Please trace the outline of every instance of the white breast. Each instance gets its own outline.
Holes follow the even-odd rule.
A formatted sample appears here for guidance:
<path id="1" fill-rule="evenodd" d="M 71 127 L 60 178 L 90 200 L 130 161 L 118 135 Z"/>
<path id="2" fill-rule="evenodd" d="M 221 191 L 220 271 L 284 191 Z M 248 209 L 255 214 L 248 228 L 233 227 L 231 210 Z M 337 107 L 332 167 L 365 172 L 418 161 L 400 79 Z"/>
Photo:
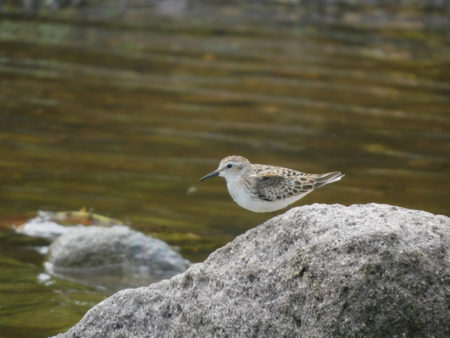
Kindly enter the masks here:
<path id="1" fill-rule="evenodd" d="M 311 191 L 305 193 L 290 197 L 285 199 L 270 201 L 263 200 L 256 196 L 250 193 L 250 192 L 245 185 L 238 181 L 231 181 L 227 180 L 227 184 L 228 190 L 233 200 L 239 205 L 244 208 L 254 212 L 270 212 L 282 209 L 293 203 L 297 201 L 303 197 Z"/>

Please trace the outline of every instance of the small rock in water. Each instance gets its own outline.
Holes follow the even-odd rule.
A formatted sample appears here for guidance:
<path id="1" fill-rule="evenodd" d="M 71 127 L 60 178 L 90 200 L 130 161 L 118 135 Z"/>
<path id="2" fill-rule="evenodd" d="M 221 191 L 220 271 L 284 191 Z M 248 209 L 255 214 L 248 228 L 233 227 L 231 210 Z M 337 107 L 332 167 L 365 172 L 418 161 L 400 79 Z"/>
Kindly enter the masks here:
<path id="1" fill-rule="evenodd" d="M 44 264 L 46 271 L 59 277 L 73 279 L 83 283 L 93 284 L 96 286 L 118 288 L 147 285 L 173 276 L 186 270 L 190 263 L 164 242 L 150 237 L 122 225 L 116 220 L 100 215 L 81 210 L 77 211 L 52 212 L 40 211 L 38 216 L 17 227 L 16 232 L 26 235 L 54 240 L 50 246 L 35 248 L 42 254 L 48 254 L 48 261 Z"/>
<path id="2" fill-rule="evenodd" d="M 38 216 L 29 220 L 16 228 L 16 232 L 29 236 L 46 238 L 52 240 L 74 229 L 82 229 L 88 225 L 108 226 L 117 225 L 123 225 L 120 221 L 109 218 L 101 215 L 88 212 L 83 209 L 79 211 L 65 211 L 59 212 L 43 211 L 39 211 Z"/>
<path id="3" fill-rule="evenodd" d="M 57 238 L 50 246 L 47 268 L 49 272 L 61 276 L 84 277 L 100 283 L 134 286 L 146 285 L 159 280 L 171 277 L 186 270 L 190 263 L 163 241 L 149 237 L 142 233 L 130 229 L 124 226 L 102 227 L 91 226 L 72 230 Z"/>

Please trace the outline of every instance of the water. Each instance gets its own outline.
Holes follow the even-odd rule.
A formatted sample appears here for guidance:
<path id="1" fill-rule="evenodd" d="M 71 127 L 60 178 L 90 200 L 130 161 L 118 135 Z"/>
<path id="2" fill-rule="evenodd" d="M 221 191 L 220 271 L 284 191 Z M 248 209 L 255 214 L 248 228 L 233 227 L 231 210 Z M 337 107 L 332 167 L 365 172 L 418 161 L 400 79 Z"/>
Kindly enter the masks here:
<path id="1" fill-rule="evenodd" d="M 191 261 L 202 261 L 210 252 L 273 215 L 251 213 L 236 206 L 229 197 L 223 180 L 219 178 L 199 183 L 197 179 L 216 168 L 219 160 L 229 154 L 240 154 L 257 163 L 276 164 L 308 172 L 344 171 L 346 178 L 306 196 L 298 205 L 317 202 L 347 204 L 374 202 L 391 204 L 449 215 L 450 96 L 449 7 L 445 5 L 398 4 L 381 6 L 364 1 L 359 5 L 331 2 L 214 2 L 157 1 L 93 3 L 85 8 L 69 7 L 56 9 L 58 2 L 48 1 L 50 7 L 22 9 L 6 2 L 0 15 L 0 226 L 0 332 L 5 336 L 44 336 L 61 332 L 77 322 L 86 310 L 115 290 L 49 277 L 44 270 L 46 240 L 21 236 L 12 232 L 10 227 L 36 215 L 38 210 L 77 210 L 83 207 L 129 223 L 131 227 L 169 242 Z"/>

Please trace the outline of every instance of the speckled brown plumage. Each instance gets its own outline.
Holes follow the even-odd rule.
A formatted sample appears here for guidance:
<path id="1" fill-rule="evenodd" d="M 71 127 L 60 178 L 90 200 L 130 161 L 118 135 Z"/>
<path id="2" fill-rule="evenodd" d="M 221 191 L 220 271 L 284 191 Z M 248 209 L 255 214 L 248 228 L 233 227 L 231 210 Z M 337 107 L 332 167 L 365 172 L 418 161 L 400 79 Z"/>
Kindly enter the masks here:
<path id="1" fill-rule="evenodd" d="M 329 173 L 324 175 L 316 174 L 309 174 L 286 168 L 272 166 L 266 165 L 254 164 L 250 173 L 247 179 L 254 181 L 254 193 L 260 198 L 264 200 L 269 201 L 284 199 L 308 192 L 324 184 L 327 180 L 342 175 L 338 172 Z"/>

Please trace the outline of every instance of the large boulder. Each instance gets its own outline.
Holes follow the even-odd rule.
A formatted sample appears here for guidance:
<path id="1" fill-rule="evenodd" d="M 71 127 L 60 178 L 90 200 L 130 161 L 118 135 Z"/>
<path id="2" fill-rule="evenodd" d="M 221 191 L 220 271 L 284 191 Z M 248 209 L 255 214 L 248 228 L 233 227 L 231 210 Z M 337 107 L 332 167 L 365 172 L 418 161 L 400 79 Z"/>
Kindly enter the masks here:
<path id="1" fill-rule="evenodd" d="M 386 205 L 316 205 L 292 209 L 247 232 L 214 253 L 202 264 L 195 264 L 182 274 L 147 287 L 119 292 L 92 308 L 80 322 L 60 337 L 320 337 L 450 337 L 450 221 L 448 217 Z"/>
<path id="2" fill-rule="evenodd" d="M 190 263 L 163 241 L 149 237 L 142 233 L 132 230 L 125 226 L 102 227 L 96 226 L 73 228 L 60 236 L 50 245 L 48 258 L 47 269 L 50 273 L 64 277 L 71 277 L 86 281 L 116 287 L 126 286 L 147 285 L 152 282 L 171 277 L 186 270 Z"/>

